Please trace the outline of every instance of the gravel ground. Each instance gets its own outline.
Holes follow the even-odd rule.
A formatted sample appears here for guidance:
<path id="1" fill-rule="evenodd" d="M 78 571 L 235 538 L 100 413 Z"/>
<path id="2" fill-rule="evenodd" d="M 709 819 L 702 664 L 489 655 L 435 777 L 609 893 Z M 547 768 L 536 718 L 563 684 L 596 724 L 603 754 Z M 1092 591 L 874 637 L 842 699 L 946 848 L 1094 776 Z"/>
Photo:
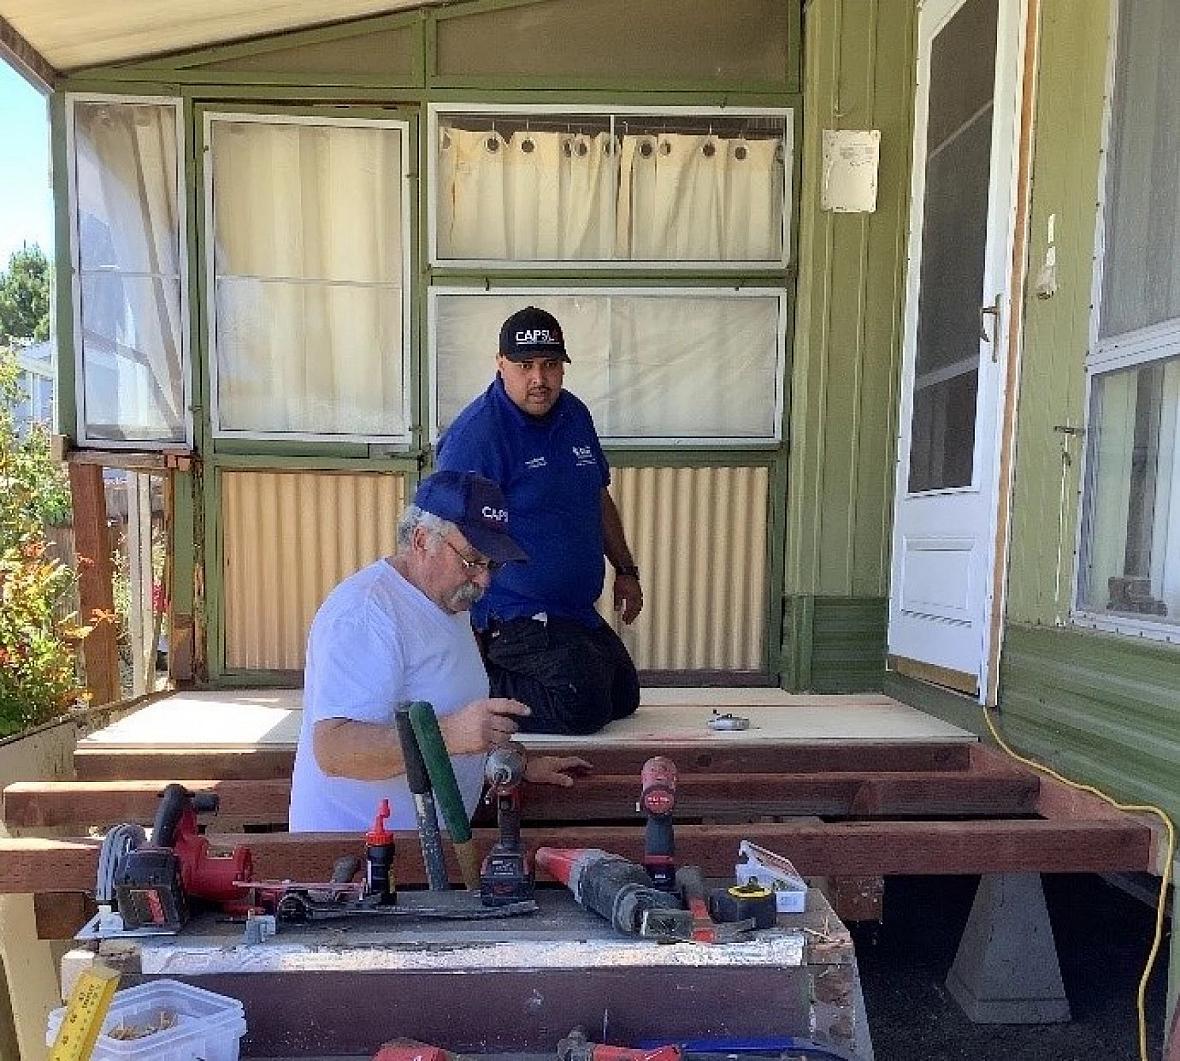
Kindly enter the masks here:
<path id="1" fill-rule="evenodd" d="M 978 877 L 903 877 L 886 879 L 883 922 L 875 936 L 857 925 L 854 934 L 877 1061 L 991 1061 L 1138 1061 L 1135 994 L 1152 935 L 1154 910 L 1095 875 L 1047 875 L 1044 884 L 1066 991 L 1074 1019 L 1068 1024 L 1031 1026 L 971 1024 L 950 996 L 944 984 L 972 903 Z M 1148 990 L 1149 1057 L 1159 1059 L 1162 1051 L 1168 935 Z"/>

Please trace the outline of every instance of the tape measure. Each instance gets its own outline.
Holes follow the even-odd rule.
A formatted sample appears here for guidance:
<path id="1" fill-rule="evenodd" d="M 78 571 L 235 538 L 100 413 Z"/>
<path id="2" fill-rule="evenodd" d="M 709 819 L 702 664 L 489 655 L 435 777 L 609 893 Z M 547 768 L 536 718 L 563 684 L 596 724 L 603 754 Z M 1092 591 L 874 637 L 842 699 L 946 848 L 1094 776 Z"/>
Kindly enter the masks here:
<path id="1" fill-rule="evenodd" d="M 120 974 L 107 966 L 95 965 L 81 973 L 70 994 L 65 1014 L 50 1052 L 49 1061 L 88 1061 L 92 1054 L 96 1041 L 118 985 Z"/>

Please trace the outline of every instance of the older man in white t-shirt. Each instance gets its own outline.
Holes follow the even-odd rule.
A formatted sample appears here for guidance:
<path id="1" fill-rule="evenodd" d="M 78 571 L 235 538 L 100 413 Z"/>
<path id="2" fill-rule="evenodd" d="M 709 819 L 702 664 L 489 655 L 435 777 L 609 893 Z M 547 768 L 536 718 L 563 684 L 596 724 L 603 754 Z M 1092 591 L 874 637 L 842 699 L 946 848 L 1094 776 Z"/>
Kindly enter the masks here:
<path id="1" fill-rule="evenodd" d="M 495 572 L 506 563 L 528 560 L 508 532 L 509 513 L 500 487 L 475 473 L 443 471 L 424 479 L 398 525 L 396 554 L 369 565 L 338 584 L 315 615 L 308 637 L 302 726 L 295 760 L 290 811 L 290 831 L 365 831 L 384 797 L 391 801 L 390 829 L 414 829 L 416 820 L 394 722 L 397 705 L 409 701 L 427 701 L 434 706 L 469 816 L 480 797 L 485 755 L 491 747 L 509 740 L 530 708 L 516 700 L 488 697 L 489 682 L 466 611 L 485 593 Z M 579 758 L 541 756 L 528 759 L 526 781 L 572 786 L 571 772 L 590 766 Z"/>

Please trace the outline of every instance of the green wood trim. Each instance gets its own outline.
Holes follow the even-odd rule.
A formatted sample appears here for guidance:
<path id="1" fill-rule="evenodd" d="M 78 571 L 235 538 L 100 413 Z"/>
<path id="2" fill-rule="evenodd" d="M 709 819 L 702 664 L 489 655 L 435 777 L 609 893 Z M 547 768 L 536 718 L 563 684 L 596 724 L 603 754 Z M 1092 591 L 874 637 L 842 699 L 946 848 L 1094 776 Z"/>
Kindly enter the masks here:
<path id="1" fill-rule="evenodd" d="M 120 77 L 85 78 L 72 75 L 59 83 L 58 92 L 70 94 L 98 94 L 160 96 L 176 98 L 181 95 L 181 84 L 174 79 L 161 80 L 157 77 L 140 79 L 131 79 Z"/>
<path id="2" fill-rule="evenodd" d="M 282 670 L 255 670 L 225 669 L 220 672 L 216 681 L 209 684 L 215 688 L 265 688 L 294 689 L 303 687 L 303 672 Z"/>
<path id="3" fill-rule="evenodd" d="M 642 468 L 649 467 L 657 468 L 726 467 L 774 467 L 776 463 L 778 446 L 769 446 L 764 449 L 736 448 L 729 450 L 715 449 L 627 448 L 603 445 L 612 467 Z"/>
<path id="4" fill-rule="evenodd" d="M 786 618 L 782 651 L 784 688 L 797 692 L 840 693 L 881 690 L 885 679 L 888 599 L 872 597 L 840 597 L 797 595 L 785 599 Z"/>
<path id="5" fill-rule="evenodd" d="M 75 334 L 73 305 L 72 226 L 69 197 L 69 181 L 70 161 L 67 156 L 65 96 L 59 89 L 49 100 L 51 168 L 53 190 L 54 232 L 53 267 L 54 282 L 53 333 L 56 340 L 57 401 L 55 417 L 57 431 L 72 442 L 77 436 L 76 365 L 79 352 L 75 350 Z"/>
<path id="6" fill-rule="evenodd" d="M 784 0 L 790 17 L 787 51 L 787 67 L 785 74 L 787 92 L 802 94 L 803 87 L 803 9 L 807 1 L 795 2 Z"/>
<path id="7" fill-rule="evenodd" d="M 612 106 L 678 106 L 719 107 L 735 109 L 772 107 L 801 109 L 804 100 L 800 93 L 786 91 L 782 88 L 745 90 L 738 86 L 706 86 L 695 89 L 666 84 L 654 87 L 638 87 L 630 80 L 626 85 L 566 86 L 556 87 L 550 81 L 536 87 L 501 83 L 474 92 L 470 86 L 430 86 L 427 97 L 431 103 L 483 103 L 510 106 L 517 104 L 570 104 L 604 108 Z"/>
<path id="8" fill-rule="evenodd" d="M 197 481 L 193 473 L 176 471 L 171 474 L 172 492 L 172 514 L 171 555 L 172 561 L 170 594 L 173 611 L 183 615 L 193 615 L 194 603 L 194 577 L 196 558 L 194 491 L 197 487 Z"/>
<path id="9" fill-rule="evenodd" d="M 560 75 L 506 78 L 485 76 L 451 76 L 445 78 L 435 76 L 428 78 L 427 87 L 433 96 L 439 90 L 497 92 L 501 90 L 552 90 L 556 84 L 565 91 L 593 91 L 610 92 L 620 84 L 609 77 L 595 77 Z M 640 93 L 720 93 L 717 106 L 733 105 L 732 98 L 735 93 L 762 96 L 785 94 L 791 90 L 787 81 L 780 82 L 753 80 L 720 83 L 716 80 L 633 78 L 628 81 L 628 89 Z"/>
<path id="10" fill-rule="evenodd" d="M 202 149 L 206 146 L 203 141 L 205 114 L 239 113 L 255 115 L 273 115 L 285 117 L 318 117 L 404 121 L 416 125 L 417 107 L 393 104 L 384 107 L 371 105 L 347 106 L 329 102 L 311 102 L 296 104 L 251 101 L 231 104 L 193 101 L 194 110 L 202 137 Z"/>
<path id="11" fill-rule="evenodd" d="M 253 85 L 239 83 L 213 84 L 205 82 L 196 82 L 181 87 L 182 97 L 209 104 L 224 100 L 247 100 L 277 105 L 306 106 L 323 105 L 350 106 L 358 104 L 379 107 L 383 106 L 408 108 L 418 106 L 424 95 L 420 89 L 395 89 L 388 87 L 359 86 L 353 88 L 317 85 L 313 86 Z"/>
<path id="12" fill-rule="evenodd" d="M 199 69 L 170 71 L 168 75 L 177 85 L 196 86 L 274 86 L 300 89 L 303 96 L 318 93 L 329 88 L 354 88 L 381 90 L 387 96 L 392 90 L 401 95 L 409 93 L 421 94 L 422 85 L 410 78 L 386 77 L 372 74 L 324 73 L 292 73 L 276 72 L 205 70 Z M 131 83 L 159 78 L 161 71 L 137 70 L 120 74 L 122 82 Z"/>
<path id="13" fill-rule="evenodd" d="M 889 670 L 884 677 L 883 690 L 890 697 L 974 734 L 990 744 L 994 744 L 987 729 L 983 714 L 984 708 L 972 697 Z"/>
<path id="14" fill-rule="evenodd" d="M 542 285 L 559 286 L 573 282 L 586 287 L 618 286 L 622 284 L 639 288 L 663 288 L 680 286 L 739 290 L 751 287 L 793 288 L 794 267 L 763 270 L 725 271 L 721 269 L 661 270 L 650 267 L 623 269 L 616 265 L 590 270 L 565 262 L 548 269 L 542 269 L 531 264 L 521 268 L 487 267 L 481 269 L 453 268 L 443 265 L 424 267 L 429 273 L 432 286 L 462 286 L 474 289 L 513 288 Z"/>
<path id="15" fill-rule="evenodd" d="M 418 470 L 419 462 L 415 456 L 382 458 L 321 455 L 287 455 L 253 453 L 217 454 L 211 460 L 211 465 L 218 470 L 248 471 L 295 472 L 333 471 L 360 474 L 387 472 L 409 474 Z"/>

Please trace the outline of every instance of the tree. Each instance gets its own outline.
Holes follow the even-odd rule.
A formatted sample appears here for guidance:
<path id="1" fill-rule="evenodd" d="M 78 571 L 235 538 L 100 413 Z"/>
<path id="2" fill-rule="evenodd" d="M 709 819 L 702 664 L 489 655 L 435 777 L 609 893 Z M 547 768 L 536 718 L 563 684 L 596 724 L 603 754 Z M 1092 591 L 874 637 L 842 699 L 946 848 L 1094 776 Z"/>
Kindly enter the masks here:
<path id="1" fill-rule="evenodd" d="M 49 338 L 49 314 L 50 298 L 49 261 L 38 245 L 25 245 L 10 256 L 7 270 L 0 272 L 0 343 L 11 345 L 16 341 L 39 342 Z"/>
<path id="2" fill-rule="evenodd" d="M 38 425 L 23 439 L 17 434 L 12 409 L 18 398 L 18 363 L 12 352 L 0 346 L 0 738 L 62 714 L 83 695 L 77 683 L 75 642 L 89 633 L 72 615 L 62 620 L 58 613 L 73 584 L 75 575 L 48 550 L 43 527 L 47 520 L 60 518 L 68 504 L 68 489 L 62 469 L 52 462 L 46 432 Z"/>

